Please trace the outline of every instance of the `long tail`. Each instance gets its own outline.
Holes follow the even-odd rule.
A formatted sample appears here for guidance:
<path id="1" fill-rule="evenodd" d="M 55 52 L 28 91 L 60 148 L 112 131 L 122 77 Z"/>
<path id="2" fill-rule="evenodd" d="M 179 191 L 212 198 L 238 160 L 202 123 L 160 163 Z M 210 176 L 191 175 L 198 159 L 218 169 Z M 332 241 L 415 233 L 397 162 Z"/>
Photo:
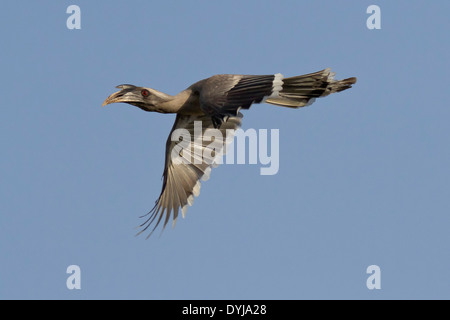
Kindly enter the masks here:
<path id="1" fill-rule="evenodd" d="M 332 93 L 339 92 L 351 88 L 358 80 L 354 77 L 342 80 L 334 80 L 335 73 L 331 72 L 330 68 L 317 72 L 309 74 L 282 79 L 282 88 L 276 97 L 270 97 L 264 102 L 280 106 L 294 108 L 298 108 L 310 105 L 319 97 L 324 97 Z"/>

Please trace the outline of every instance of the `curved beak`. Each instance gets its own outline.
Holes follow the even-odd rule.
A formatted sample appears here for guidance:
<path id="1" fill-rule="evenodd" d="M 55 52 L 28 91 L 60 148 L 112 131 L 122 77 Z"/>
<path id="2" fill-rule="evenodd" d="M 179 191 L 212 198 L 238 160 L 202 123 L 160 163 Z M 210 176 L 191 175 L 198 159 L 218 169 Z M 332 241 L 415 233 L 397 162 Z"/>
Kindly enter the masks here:
<path id="1" fill-rule="evenodd" d="M 129 102 L 131 101 L 129 100 L 134 98 L 128 94 L 132 92 L 133 90 L 137 88 L 136 86 L 128 84 L 122 84 L 115 87 L 120 89 L 122 89 L 121 90 L 112 94 L 103 102 L 102 106 L 103 106 L 114 103 L 121 102 Z"/>
<path id="2" fill-rule="evenodd" d="M 102 107 L 112 103 L 121 102 L 121 99 L 120 99 L 123 95 L 124 94 L 123 90 L 116 92 L 112 94 L 103 102 Z"/>

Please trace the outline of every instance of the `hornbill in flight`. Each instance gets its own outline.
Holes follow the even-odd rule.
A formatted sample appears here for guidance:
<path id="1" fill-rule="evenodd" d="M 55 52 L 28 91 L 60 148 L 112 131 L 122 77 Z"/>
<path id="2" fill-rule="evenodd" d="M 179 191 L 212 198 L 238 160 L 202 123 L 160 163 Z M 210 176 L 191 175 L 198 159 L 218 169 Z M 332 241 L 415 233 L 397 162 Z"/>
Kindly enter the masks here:
<path id="1" fill-rule="evenodd" d="M 328 68 L 318 72 L 286 78 L 281 74 L 269 75 L 244 75 L 226 74 L 216 75 L 197 82 L 174 96 L 163 93 L 154 89 L 126 84 L 116 86 L 121 90 L 112 94 L 104 101 L 103 105 L 122 102 L 136 106 L 145 111 L 164 113 L 176 113 L 176 119 L 166 144 L 165 163 L 162 190 L 153 208 L 148 214 L 146 221 L 140 225 L 142 234 L 154 222 L 153 232 L 163 219 L 163 230 L 172 215 L 174 226 L 180 211 L 184 217 L 188 206 L 192 206 L 194 197 L 199 195 L 200 189 L 200 180 L 207 180 L 214 162 L 209 158 L 203 158 L 206 151 L 210 154 L 220 154 L 225 148 L 225 141 L 220 141 L 220 147 L 214 144 L 215 150 L 205 150 L 211 147 L 209 143 L 202 142 L 190 145 L 190 150 L 179 150 L 178 141 L 171 141 L 172 133 L 178 129 L 184 129 L 194 137 L 194 124 L 201 121 L 202 135 L 208 130 L 214 129 L 219 130 L 225 137 L 228 129 L 235 130 L 240 127 L 243 115 L 240 110 L 249 108 L 254 103 L 266 103 L 289 108 L 298 108 L 310 105 L 317 98 L 348 89 L 358 80 L 354 77 L 341 80 L 334 80 L 335 73 Z M 188 161 L 174 161 L 172 154 L 176 154 Z"/>

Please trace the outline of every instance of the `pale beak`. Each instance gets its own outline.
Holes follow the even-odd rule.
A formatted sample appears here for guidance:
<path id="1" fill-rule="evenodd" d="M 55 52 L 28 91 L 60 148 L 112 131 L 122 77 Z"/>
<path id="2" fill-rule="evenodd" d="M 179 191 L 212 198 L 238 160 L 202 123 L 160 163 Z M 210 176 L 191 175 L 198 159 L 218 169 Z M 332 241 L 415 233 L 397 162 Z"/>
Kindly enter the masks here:
<path id="1" fill-rule="evenodd" d="M 103 102 L 102 107 L 112 103 L 121 102 L 121 99 L 120 99 L 123 95 L 123 90 L 116 92 L 112 94 Z"/>

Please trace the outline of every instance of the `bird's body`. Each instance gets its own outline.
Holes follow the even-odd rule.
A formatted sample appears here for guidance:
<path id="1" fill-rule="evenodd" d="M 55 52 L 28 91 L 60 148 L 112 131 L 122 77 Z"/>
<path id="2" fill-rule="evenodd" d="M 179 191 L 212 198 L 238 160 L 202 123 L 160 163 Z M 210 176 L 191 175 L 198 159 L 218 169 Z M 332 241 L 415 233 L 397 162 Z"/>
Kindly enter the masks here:
<path id="1" fill-rule="evenodd" d="M 249 109 L 252 104 L 264 102 L 280 106 L 292 108 L 299 108 L 312 104 L 316 98 L 325 96 L 351 88 L 352 84 L 356 83 L 356 77 L 337 81 L 329 68 L 318 72 L 289 78 L 284 78 L 281 74 L 269 75 L 234 75 L 230 74 L 216 75 L 197 82 L 174 96 L 163 93 L 154 89 L 129 85 L 121 85 L 117 87 L 121 90 L 109 96 L 102 105 L 118 102 L 124 102 L 138 107 L 145 111 L 164 113 L 176 113 L 177 117 L 166 144 L 166 152 L 163 185 L 161 193 L 149 217 L 141 226 L 143 232 L 156 220 L 155 229 L 165 215 L 164 228 L 173 212 L 173 220 L 175 224 L 180 208 L 184 217 L 187 206 L 192 205 L 194 196 L 198 196 L 200 188 L 200 179 L 208 179 L 212 164 L 211 159 L 204 158 L 204 154 L 221 152 L 225 145 L 225 141 L 220 141 L 220 147 L 215 146 L 214 150 L 210 150 L 211 146 L 203 142 L 198 145 L 191 144 L 188 151 L 190 161 L 178 162 L 173 160 L 172 154 L 179 155 L 188 160 L 186 155 L 179 148 L 178 142 L 171 139 L 174 132 L 178 129 L 183 129 L 189 135 L 194 135 L 195 123 L 201 123 L 202 135 L 213 129 L 219 130 L 224 137 L 227 130 L 235 130 L 240 127 L 242 118 L 241 109 Z"/>

